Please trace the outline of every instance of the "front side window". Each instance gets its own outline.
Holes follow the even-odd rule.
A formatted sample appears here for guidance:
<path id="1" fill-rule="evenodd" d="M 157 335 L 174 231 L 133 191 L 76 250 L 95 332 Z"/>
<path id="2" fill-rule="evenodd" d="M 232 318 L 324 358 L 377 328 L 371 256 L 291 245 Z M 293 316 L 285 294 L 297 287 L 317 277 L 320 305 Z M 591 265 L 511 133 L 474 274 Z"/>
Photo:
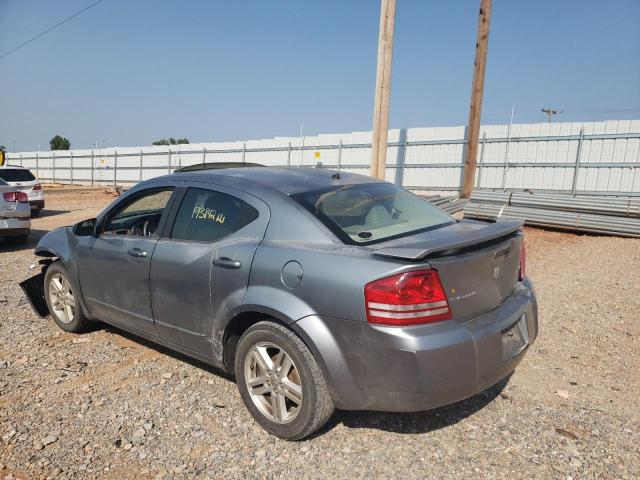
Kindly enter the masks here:
<path id="1" fill-rule="evenodd" d="M 171 238 L 181 240 L 188 240 L 206 242 L 215 242 L 237 231 L 250 223 L 257 218 L 258 214 L 257 210 L 234 196 L 210 190 L 194 188 L 189 188 L 182 201 L 171 233 Z"/>
<path id="2" fill-rule="evenodd" d="M 340 237 L 346 243 L 365 245 L 400 237 L 450 224 L 455 221 L 441 210 L 420 197 L 390 183 L 369 183 L 343 186 L 297 194 L 292 197 L 306 208 Z"/>
<path id="3" fill-rule="evenodd" d="M 112 233 L 125 235 L 148 236 L 154 235 L 157 231 L 161 217 L 165 210 L 172 194 L 173 188 L 166 189 L 157 189 L 141 195 L 130 201 L 116 211 L 109 219 L 103 231 Z"/>
<path id="4" fill-rule="evenodd" d="M 0 168 L 0 178 L 8 182 L 28 182 L 36 180 L 34 176 L 30 171 L 26 169 L 12 168 Z"/>

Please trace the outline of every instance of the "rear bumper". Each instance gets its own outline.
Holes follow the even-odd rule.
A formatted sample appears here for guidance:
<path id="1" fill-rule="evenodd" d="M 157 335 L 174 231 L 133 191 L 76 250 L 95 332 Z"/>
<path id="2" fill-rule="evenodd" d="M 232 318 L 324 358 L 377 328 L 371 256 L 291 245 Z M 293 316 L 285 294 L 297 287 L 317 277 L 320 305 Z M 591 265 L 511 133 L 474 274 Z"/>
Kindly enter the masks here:
<path id="1" fill-rule="evenodd" d="M 503 358 L 503 333 L 514 325 L 524 314 L 526 318 L 530 344 L 535 340 L 538 330 L 537 305 L 531 281 L 527 280 L 519 286 L 512 297 L 496 309 L 465 323 L 450 321 L 412 327 L 387 327 L 318 316 L 306 317 L 295 323 L 294 327 L 306 341 L 321 364 L 336 407 L 347 410 L 410 411 L 421 411 L 456 402 L 472 396 L 499 382 L 513 371 L 525 355 L 527 348 L 512 358 Z"/>
<path id="2" fill-rule="evenodd" d="M 26 218 L 6 218 L 4 219 L 0 219 L 0 237 L 9 237 L 25 235 L 29 233 L 31 225 L 30 219 Z"/>

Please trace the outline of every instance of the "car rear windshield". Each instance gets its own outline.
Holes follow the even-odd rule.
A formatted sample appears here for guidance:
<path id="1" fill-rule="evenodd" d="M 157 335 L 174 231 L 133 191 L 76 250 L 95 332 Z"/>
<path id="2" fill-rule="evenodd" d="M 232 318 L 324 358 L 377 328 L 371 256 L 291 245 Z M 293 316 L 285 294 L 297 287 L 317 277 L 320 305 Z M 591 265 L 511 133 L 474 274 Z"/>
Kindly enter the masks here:
<path id="1" fill-rule="evenodd" d="M 453 218 L 422 198 L 392 184 L 386 183 L 372 183 L 343 186 L 297 194 L 292 197 L 312 213 L 346 243 L 364 245 L 380 242 L 436 228 L 454 223 Z"/>
<path id="2" fill-rule="evenodd" d="M 0 168 L 0 178 L 8 182 L 27 182 L 35 180 L 34 176 L 29 170 L 25 169 Z"/>

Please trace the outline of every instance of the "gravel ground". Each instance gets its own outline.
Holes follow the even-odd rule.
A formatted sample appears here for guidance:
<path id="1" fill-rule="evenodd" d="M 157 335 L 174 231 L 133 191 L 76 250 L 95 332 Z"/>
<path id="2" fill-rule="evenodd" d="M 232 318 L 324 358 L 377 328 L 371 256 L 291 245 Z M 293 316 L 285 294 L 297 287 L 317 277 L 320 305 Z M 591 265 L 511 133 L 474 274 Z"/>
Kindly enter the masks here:
<path id="1" fill-rule="evenodd" d="M 337 412 L 327 427 L 310 439 L 295 444 L 275 439 L 260 429 L 245 410 L 232 379 L 205 365 L 105 326 L 80 336 L 60 332 L 50 319 L 41 320 L 32 313 L 16 284 L 30 275 L 26 267 L 35 260 L 31 252 L 37 238 L 50 229 L 90 217 L 113 199 L 101 190 L 77 189 L 71 192 L 48 190 L 47 211 L 33 222 L 33 239 L 27 247 L 0 246 L 0 478 L 213 478 L 318 477 L 495 478 L 638 478 L 640 471 L 640 240 L 586 236 L 527 229 L 528 271 L 535 282 L 540 303 L 540 336 L 514 375 L 506 383 L 458 404 L 419 414 L 384 414 L 369 412 Z"/>

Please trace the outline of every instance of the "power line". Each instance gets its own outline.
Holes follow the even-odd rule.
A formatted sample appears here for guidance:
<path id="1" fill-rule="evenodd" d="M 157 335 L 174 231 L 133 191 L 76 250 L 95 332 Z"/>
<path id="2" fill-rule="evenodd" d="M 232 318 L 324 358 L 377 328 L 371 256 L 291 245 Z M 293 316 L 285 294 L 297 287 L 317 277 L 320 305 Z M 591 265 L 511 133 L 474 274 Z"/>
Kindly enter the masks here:
<path id="1" fill-rule="evenodd" d="M 103 0 L 98 0 L 81 10 L 68 17 L 51 27 L 19 45 L 16 47 L 0 55 L 0 58 L 3 58 L 8 55 L 18 50 L 55 29 L 74 18 L 80 15 L 94 6 L 101 2 Z"/>

